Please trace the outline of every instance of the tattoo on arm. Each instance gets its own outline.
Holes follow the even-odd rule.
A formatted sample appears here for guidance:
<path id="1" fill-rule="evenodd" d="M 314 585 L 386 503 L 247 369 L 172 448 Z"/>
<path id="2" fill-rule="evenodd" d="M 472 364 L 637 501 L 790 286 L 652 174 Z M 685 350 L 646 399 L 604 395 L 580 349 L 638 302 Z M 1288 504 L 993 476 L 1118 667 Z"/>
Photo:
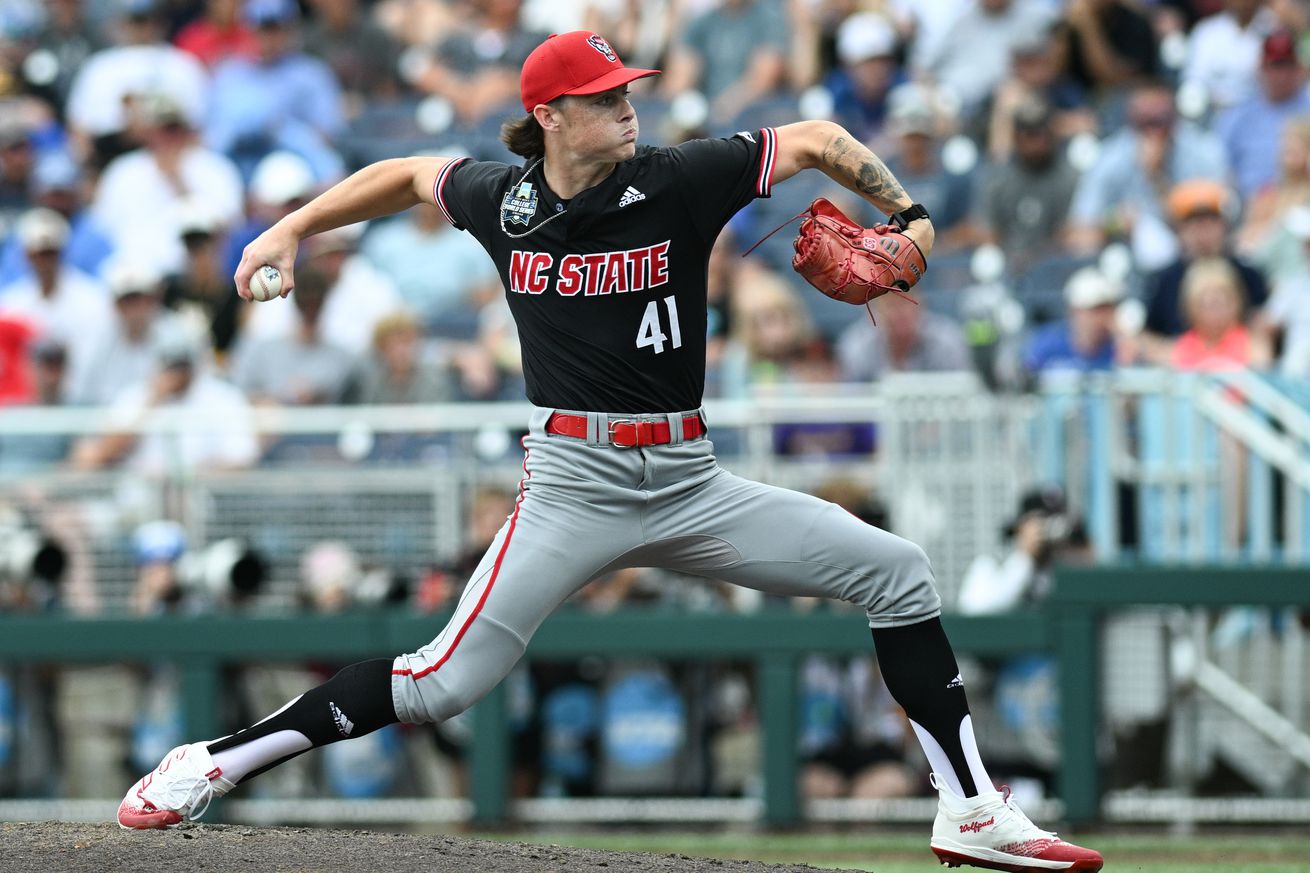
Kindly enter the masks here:
<path id="1" fill-rule="evenodd" d="M 861 193 L 880 209 L 889 214 L 909 206 L 913 202 L 885 164 L 864 145 L 845 136 L 837 136 L 825 149 L 823 155 L 823 166 L 828 175 L 850 188 Z"/>

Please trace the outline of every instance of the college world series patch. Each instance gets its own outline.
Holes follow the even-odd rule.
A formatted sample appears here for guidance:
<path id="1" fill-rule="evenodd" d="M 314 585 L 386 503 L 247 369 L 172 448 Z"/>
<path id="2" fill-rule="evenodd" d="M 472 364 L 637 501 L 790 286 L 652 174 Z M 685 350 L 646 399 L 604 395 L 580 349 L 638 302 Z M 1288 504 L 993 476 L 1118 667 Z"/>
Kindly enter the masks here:
<path id="1" fill-rule="evenodd" d="M 538 199 L 538 193 L 530 182 L 524 181 L 505 195 L 501 207 L 501 221 L 526 226 L 537 209 Z"/>

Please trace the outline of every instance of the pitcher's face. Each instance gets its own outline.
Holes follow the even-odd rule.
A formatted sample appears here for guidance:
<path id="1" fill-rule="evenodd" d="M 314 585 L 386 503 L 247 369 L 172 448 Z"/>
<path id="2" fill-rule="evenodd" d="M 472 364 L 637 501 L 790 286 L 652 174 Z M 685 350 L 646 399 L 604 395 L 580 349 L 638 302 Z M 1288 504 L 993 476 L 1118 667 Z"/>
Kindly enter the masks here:
<path id="1" fill-rule="evenodd" d="M 561 122 L 559 142 L 563 149 L 580 159 L 622 162 L 634 156 L 639 128 L 635 110 L 628 99 L 628 86 L 624 85 L 598 94 L 569 96 L 557 103 L 557 111 Z"/>

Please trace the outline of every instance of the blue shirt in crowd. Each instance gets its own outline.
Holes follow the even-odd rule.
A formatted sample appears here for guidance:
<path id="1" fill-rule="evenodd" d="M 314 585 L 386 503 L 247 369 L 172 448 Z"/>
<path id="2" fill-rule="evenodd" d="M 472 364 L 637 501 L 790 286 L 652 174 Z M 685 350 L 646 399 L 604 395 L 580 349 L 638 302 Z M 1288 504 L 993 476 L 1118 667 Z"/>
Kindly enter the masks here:
<path id="1" fill-rule="evenodd" d="M 1081 353 L 1073 344 L 1068 321 L 1060 321 L 1041 326 L 1033 332 L 1024 351 L 1023 362 L 1026 370 L 1031 373 L 1055 370 L 1086 372 L 1108 370 L 1114 366 L 1114 344 L 1112 338 L 1108 338 L 1090 354 Z"/>
<path id="2" fill-rule="evenodd" d="M 299 154 L 309 162 L 319 180 L 332 180 L 342 174 L 342 162 L 328 141 L 343 130 L 344 120 L 341 91 L 333 73 L 323 61 L 304 54 L 290 54 L 268 64 L 237 57 L 222 62 L 214 72 L 211 111 L 205 129 L 206 144 L 233 157 L 248 178 L 253 163 L 272 150 L 285 149 Z"/>
<path id="3" fill-rule="evenodd" d="M 1278 177 L 1279 156 L 1283 131 L 1288 121 L 1298 116 L 1310 114 L 1310 93 L 1303 89 L 1293 99 L 1280 103 L 1272 103 L 1261 93 L 1230 108 L 1216 119 L 1215 130 L 1223 142 L 1240 195 L 1244 201 L 1261 188 L 1274 183 Z"/>

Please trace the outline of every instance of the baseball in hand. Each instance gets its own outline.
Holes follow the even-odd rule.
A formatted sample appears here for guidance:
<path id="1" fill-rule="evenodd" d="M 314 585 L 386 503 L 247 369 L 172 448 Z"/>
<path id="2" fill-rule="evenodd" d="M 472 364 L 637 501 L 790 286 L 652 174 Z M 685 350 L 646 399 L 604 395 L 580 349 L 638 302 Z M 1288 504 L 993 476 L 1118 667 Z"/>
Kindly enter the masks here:
<path id="1" fill-rule="evenodd" d="M 279 270 L 271 265 L 263 265 L 256 270 L 249 280 L 248 286 L 254 300 L 259 301 L 266 301 L 279 297 L 282 287 L 282 278 Z"/>

